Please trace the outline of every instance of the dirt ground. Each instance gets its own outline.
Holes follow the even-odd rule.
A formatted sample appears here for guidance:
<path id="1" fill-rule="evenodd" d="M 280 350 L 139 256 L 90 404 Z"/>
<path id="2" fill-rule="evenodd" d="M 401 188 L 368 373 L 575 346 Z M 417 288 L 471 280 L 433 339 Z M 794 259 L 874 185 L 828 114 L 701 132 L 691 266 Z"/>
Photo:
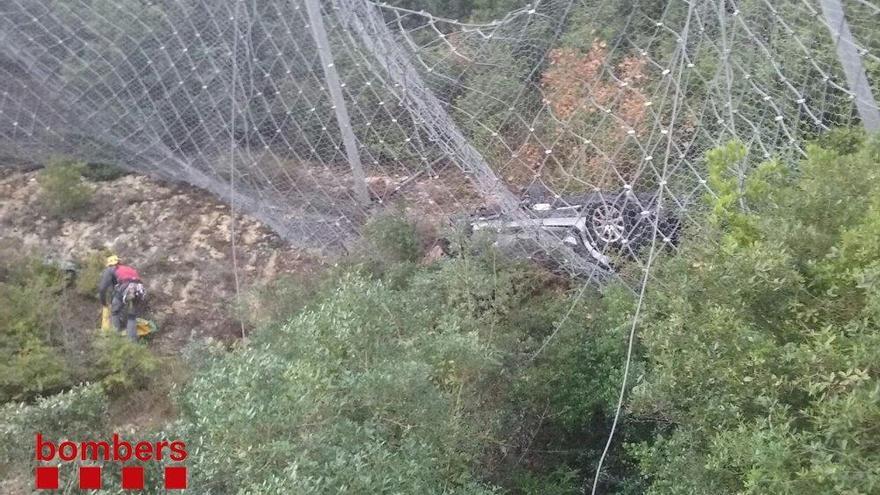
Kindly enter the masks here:
<path id="1" fill-rule="evenodd" d="M 138 268 L 148 288 L 150 313 L 148 317 L 158 324 L 160 331 L 152 340 L 154 349 L 162 353 L 173 353 L 194 338 L 210 337 L 227 341 L 241 336 L 241 325 L 236 318 L 236 274 L 242 293 L 285 272 L 308 272 L 319 269 L 325 260 L 319 254 L 291 248 L 275 234 L 247 215 L 235 215 L 237 271 L 233 260 L 231 233 L 233 221 L 229 208 L 208 194 L 190 187 L 159 182 L 138 175 L 128 175 L 109 182 L 90 183 L 95 192 L 92 209 L 70 219 L 54 220 L 42 214 L 39 202 L 40 189 L 35 172 L 22 173 L 16 172 L 0 177 L 0 241 L 15 242 L 33 253 L 59 261 L 78 262 L 93 252 L 108 250 L 117 253 L 123 261 Z M 99 308 L 96 301 L 83 307 L 70 307 L 68 321 L 73 326 L 96 327 Z"/>

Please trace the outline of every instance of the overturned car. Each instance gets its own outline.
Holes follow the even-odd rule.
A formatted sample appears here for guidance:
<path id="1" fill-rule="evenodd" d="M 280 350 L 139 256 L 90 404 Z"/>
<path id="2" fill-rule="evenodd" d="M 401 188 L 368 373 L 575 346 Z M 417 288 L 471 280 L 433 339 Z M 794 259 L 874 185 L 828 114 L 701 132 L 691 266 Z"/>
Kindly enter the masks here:
<path id="1" fill-rule="evenodd" d="M 500 236 L 527 237 L 538 234 L 546 238 L 548 234 L 572 248 L 574 252 L 605 268 L 613 268 L 613 259 L 622 257 L 634 259 L 642 248 L 649 245 L 654 235 L 662 246 L 672 246 L 677 241 L 680 229 L 680 221 L 676 216 L 669 213 L 659 201 L 656 193 L 636 193 L 626 189 L 618 191 L 604 191 L 561 197 L 527 199 L 522 202 L 522 215 L 512 215 L 482 210 L 473 217 L 470 224 L 472 231 L 496 231 Z"/>

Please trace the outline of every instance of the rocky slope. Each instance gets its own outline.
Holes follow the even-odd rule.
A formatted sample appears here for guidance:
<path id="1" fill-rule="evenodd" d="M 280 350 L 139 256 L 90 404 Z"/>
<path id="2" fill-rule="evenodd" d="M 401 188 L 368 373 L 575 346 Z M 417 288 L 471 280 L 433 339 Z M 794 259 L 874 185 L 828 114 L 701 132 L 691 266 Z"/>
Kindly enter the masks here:
<path id="1" fill-rule="evenodd" d="M 241 294 L 286 272 L 315 270 L 324 262 L 319 255 L 292 248 L 257 221 L 245 215 L 235 215 L 237 271 L 234 267 L 231 238 L 234 221 L 229 208 L 204 192 L 184 186 L 158 182 L 142 176 L 129 175 L 107 182 L 89 183 L 95 194 L 90 210 L 71 219 L 56 220 L 41 214 L 36 172 L 6 172 L 0 179 L 0 242 L 20 244 L 25 250 L 57 260 L 76 262 L 95 252 L 109 250 L 116 252 L 123 261 L 137 267 L 145 280 L 150 296 L 150 317 L 160 325 L 160 332 L 153 341 L 159 351 L 173 352 L 192 338 L 206 335 L 228 341 L 241 335 L 241 325 L 234 314 L 237 302 L 236 271 Z M 97 327 L 98 302 L 94 301 L 67 309 L 74 326 Z"/>

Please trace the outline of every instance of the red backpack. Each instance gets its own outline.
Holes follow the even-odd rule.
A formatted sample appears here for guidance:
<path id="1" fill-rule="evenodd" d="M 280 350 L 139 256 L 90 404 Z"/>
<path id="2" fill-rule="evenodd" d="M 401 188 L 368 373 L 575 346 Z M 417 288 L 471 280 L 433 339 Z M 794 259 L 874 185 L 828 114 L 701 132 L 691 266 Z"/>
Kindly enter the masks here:
<path id="1" fill-rule="evenodd" d="M 117 283 L 121 283 L 131 281 L 140 281 L 139 273 L 135 268 L 128 266 L 119 264 L 116 268 L 115 273 L 117 279 Z"/>

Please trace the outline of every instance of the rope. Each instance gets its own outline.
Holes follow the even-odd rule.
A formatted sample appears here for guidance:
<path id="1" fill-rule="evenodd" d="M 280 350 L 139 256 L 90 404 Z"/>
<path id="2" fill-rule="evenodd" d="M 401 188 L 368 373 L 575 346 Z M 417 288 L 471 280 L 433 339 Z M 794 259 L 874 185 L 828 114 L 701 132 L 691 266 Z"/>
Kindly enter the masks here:
<path id="1" fill-rule="evenodd" d="M 231 248 L 236 299 L 236 310 L 241 311 L 240 283 L 238 269 L 236 234 L 236 220 L 235 183 L 236 171 L 235 142 L 236 102 L 235 90 L 238 80 L 238 69 L 237 58 L 239 34 L 238 25 L 241 0 L 236 0 L 233 15 L 234 37 L 232 53 L 232 74 L 230 92 L 230 117 L 229 150 L 230 177 L 229 181 L 230 193 L 230 226 Z M 240 315 L 238 317 L 242 339 L 246 340 L 246 332 L 244 324 Z"/>

